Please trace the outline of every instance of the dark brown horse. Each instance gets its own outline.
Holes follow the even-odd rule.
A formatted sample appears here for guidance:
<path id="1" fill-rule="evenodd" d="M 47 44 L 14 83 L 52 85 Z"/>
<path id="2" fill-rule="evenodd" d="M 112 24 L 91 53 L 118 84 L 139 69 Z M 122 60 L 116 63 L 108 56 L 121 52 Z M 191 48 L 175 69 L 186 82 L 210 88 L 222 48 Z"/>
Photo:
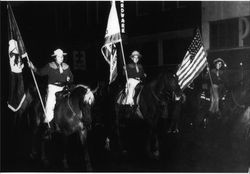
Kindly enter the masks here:
<path id="1" fill-rule="evenodd" d="M 54 147 L 55 150 L 59 148 L 64 149 L 69 145 L 70 141 L 66 141 L 73 136 L 76 137 L 77 141 L 79 145 L 77 150 L 79 150 L 78 154 L 83 157 L 85 169 L 90 170 L 92 169 L 88 152 L 87 143 L 87 133 L 91 126 L 91 107 L 94 101 L 94 96 L 93 92 L 87 86 L 79 84 L 75 86 L 70 90 L 57 93 L 57 103 L 55 107 L 53 120 L 50 123 L 50 139 L 45 141 L 52 141 L 59 138 L 57 137 L 62 137 L 62 143 L 57 144 L 56 146 L 62 146 L 60 147 Z M 44 151 L 42 149 L 44 146 L 44 140 L 41 136 L 41 131 L 43 123 L 44 117 L 44 113 L 42 108 L 41 103 L 38 97 L 36 89 L 34 87 L 27 89 L 26 93 L 27 97 L 19 112 L 20 114 L 27 113 L 32 120 L 30 122 L 32 126 L 33 134 L 33 143 L 31 156 L 38 155 L 38 157 L 44 159 Z M 62 157 L 67 157 L 66 152 L 61 152 L 66 154 Z M 70 148 L 74 148 L 71 143 Z"/>
<path id="2" fill-rule="evenodd" d="M 122 139 L 123 135 L 122 134 L 122 128 L 128 126 L 128 127 L 136 122 L 138 123 L 135 132 L 130 133 L 133 135 L 137 133 L 137 129 L 139 131 L 144 128 L 146 130 L 143 135 L 145 144 L 145 151 L 148 156 L 153 158 L 158 157 L 159 153 L 158 145 L 158 137 L 162 130 L 159 130 L 159 126 L 163 117 L 167 118 L 166 114 L 168 114 L 168 104 L 175 101 L 175 100 L 179 100 L 182 95 L 182 92 L 178 84 L 177 78 L 174 74 L 167 72 L 162 72 L 156 76 L 147 80 L 139 93 L 138 100 L 138 109 L 127 112 L 123 109 L 128 107 L 120 104 L 116 104 L 116 109 L 118 133 L 118 137 L 120 137 L 121 142 L 119 143 L 123 146 L 127 143 L 128 139 L 124 141 Z M 141 138 L 138 137 L 134 139 Z"/>

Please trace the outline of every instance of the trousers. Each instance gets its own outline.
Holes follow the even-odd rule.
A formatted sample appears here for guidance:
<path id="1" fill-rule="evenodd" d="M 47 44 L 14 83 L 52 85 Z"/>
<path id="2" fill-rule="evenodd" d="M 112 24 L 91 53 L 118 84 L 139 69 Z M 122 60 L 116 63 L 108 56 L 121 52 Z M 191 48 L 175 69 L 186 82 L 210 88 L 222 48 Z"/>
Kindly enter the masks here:
<path id="1" fill-rule="evenodd" d="M 55 93 L 63 90 L 63 87 L 61 87 L 51 84 L 48 85 L 47 93 L 47 97 L 45 109 L 46 115 L 45 113 L 45 118 L 44 122 L 47 123 L 49 123 L 54 117 L 54 110 L 56 102 L 56 98 Z"/>
<path id="2" fill-rule="evenodd" d="M 126 89 L 127 96 L 125 104 L 130 105 L 134 105 L 134 102 L 133 97 L 135 92 L 135 88 L 140 81 L 133 78 L 129 78 L 127 84 L 127 89 L 126 87 L 127 91 Z"/>
<path id="3" fill-rule="evenodd" d="M 211 104 L 209 110 L 211 113 L 215 113 L 219 112 L 219 86 L 215 84 L 213 84 L 213 88 L 212 90 L 212 86 L 210 90 L 211 96 Z"/>

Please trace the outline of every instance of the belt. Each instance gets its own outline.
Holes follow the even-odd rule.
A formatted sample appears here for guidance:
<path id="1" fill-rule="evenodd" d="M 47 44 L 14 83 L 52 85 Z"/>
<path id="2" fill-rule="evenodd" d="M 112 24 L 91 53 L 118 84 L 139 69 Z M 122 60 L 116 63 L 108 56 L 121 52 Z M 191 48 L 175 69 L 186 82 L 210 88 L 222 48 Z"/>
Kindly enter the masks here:
<path id="1" fill-rule="evenodd" d="M 51 85 L 54 85 L 60 87 L 64 87 L 65 85 L 65 83 L 61 82 L 56 82 Z"/>

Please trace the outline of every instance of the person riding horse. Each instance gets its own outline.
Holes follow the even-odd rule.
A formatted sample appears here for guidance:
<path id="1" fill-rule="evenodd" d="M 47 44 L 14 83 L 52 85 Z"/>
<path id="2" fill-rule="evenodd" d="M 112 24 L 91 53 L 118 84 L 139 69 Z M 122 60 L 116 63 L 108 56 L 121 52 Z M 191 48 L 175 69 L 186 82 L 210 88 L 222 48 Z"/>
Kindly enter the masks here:
<path id="1" fill-rule="evenodd" d="M 128 64 L 125 68 L 127 69 L 128 76 L 128 80 L 126 86 L 126 93 L 127 95 L 125 103 L 127 105 L 134 106 L 135 104 L 133 97 L 134 97 L 135 93 L 135 89 L 138 84 L 142 82 L 143 78 L 147 77 L 146 76 L 146 74 L 144 72 L 143 66 L 139 63 L 138 63 L 142 56 L 139 52 L 135 50 L 131 53 L 130 58 L 131 58 L 133 62 Z"/>
<path id="2" fill-rule="evenodd" d="M 219 58 L 218 58 L 213 61 L 213 62 L 215 66 L 216 67 L 211 70 L 211 74 L 212 84 L 210 88 L 211 102 L 211 104 L 209 110 L 211 113 L 215 113 L 220 114 L 219 101 L 221 97 L 222 93 L 225 88 L 226 78 L 226 74 L 224 70 L 227 66 L 223 59 Z"/>
<path id="3" fill-rule="evenodd" d="M 45 131 L 49 129 L 48 125 L 54 117 L 54 110 L 56 102 L 56 93 L 63 90 L 65 85 L 68 83 L 72 83 L 73 81 L 73 75 L 68 64 L 64 63 L 64 55 L 68 55 L 65 53 L 60 49 L 56 49 L 51 57 L 55 57 L 54 61 L 53 61 L 49 63 L 44 67 L 40 69 L 38 69 L 34 66 L 32 62 L 29 62 L 29 67 L 37 74 L 41 76 L 48 76 L 48 82 L 47 97 L 45 109 L 45 117 L 44 121 Z"/>

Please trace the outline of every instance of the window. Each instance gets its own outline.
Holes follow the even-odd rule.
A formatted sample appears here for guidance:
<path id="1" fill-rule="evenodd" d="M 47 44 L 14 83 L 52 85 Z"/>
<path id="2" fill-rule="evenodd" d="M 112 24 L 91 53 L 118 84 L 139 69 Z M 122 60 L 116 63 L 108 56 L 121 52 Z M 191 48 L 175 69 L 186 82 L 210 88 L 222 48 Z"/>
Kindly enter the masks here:
<path id="1" fill-rule="evenodd" d="M 233 18 L 235 19 L 230 19 L 218 21 L 211 22 L 210 25 L 210 49 L 221 49 L 238 47 L 238 38 L 239 36 L 238 18 Z"/>
<path id="2" fill-rule="evenodd" d="M 155 14 L 161 12 L 162 6 L 161 8 L 162 4 L 161 2 L 146 1 L 142 1 L 138 2 L 137 0 L 136 5 L 136 15 L 138 16 L 142 16 Z"/>

